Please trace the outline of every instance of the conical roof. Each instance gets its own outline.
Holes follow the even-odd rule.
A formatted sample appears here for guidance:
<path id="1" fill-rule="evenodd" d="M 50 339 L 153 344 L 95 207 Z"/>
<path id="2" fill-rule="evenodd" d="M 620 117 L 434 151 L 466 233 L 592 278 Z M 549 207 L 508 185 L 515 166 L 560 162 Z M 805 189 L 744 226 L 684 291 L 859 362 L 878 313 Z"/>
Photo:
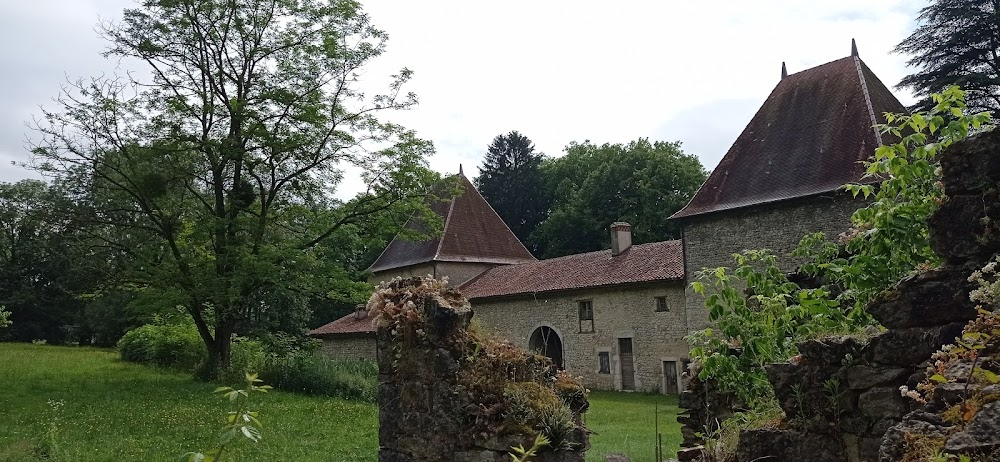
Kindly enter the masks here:
<path id="1" fill-rule="evenodd" d="M 884 112 L 903 113 L 905 108 L 856 54 L 851 56 L 783 77 L 724 157 L 689 203 L 671 218 L 682 218 L 834 191 L 844 184 L 861 181 L 865 168 L 861 162 L 870 158 L 879 145 L 890 141 L 873 129 L 874 124 L 885 123 Z"/>
<path id="2" fill-rule="evenodd" d="M 444 229 L 440 237 L 419 241 L 406 240 L 397 235 L 368 270 L 374 273 L 434 261 L 512 264 L 535 261 L 535 259 L 465 176 L 459 172 L 462 193 L 449 202 L 439 202 L 431 206 L 432 210 L 444 220 Z M 426 228 L 419 219 L 413 217 L 403 227 L 424 232 Z"/>

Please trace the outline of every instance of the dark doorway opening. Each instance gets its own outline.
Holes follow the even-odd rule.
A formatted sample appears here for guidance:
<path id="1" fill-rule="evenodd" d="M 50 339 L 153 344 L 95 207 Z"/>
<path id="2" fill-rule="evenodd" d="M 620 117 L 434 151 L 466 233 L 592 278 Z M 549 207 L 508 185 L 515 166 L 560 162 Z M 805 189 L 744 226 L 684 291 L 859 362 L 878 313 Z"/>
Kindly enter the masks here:
<path id="1" fill-rule="evenodd" d="M 559 369 L 564 369 L 563 358 L 563 349 L 561 340 L 555 330 L 547 326 L 543 326 L 538 328 L 534 331 L 529 339 L 529 348 L 533 351 L 537 352 L 551 359 Z"/>
<path id="2" fill-rule="evenodd" d="M 621 384 L 622 390 L 635 390 L 634 366 L 633 359 L 633 346 L 631 338 L 619 338 L 619 356 L 621 371 Z"/>

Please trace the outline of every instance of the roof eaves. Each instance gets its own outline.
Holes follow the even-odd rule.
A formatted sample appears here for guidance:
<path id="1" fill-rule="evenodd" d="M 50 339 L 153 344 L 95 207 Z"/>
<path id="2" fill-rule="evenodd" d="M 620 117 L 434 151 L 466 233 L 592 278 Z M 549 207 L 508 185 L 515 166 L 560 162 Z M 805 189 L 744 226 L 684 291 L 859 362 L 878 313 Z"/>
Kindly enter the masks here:
<path id="1" fill-rule="evenodd" d="M 629 281 L 613 283 L 589 285 L 534 291 L 514 292 L 510 293 L 496 294 L 469 298 L 470 301 L 475 300 L 488 300 L 531 295 L 563 293 L 568 292 L 584 290 L 591 290 L 618 287 L 637 285 L 646 285 L 660 282 L 683 281 L 684 277 L 678 277 L 660 278 L 645 280 Z"/>

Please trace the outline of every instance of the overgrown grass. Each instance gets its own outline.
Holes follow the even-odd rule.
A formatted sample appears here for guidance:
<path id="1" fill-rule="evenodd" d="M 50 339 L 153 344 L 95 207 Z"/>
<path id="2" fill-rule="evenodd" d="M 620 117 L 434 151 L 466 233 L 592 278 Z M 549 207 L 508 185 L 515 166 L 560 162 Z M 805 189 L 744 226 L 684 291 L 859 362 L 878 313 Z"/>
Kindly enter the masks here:
<path id="1" fill-rule="evenodd" d="M 604 462 L 607 454 L 623 454 L 629 457 L 632 462 L 652 462 L 655 458 L 656 435 L 655 431 L 656 407 L 659 412 L 659 431 L 662 435 L 662 445 L 665 458 L 673 458 L 681 443 L 680 426 L 676 420 L 678 412 L 677 397 L 657 394 L 646 394 L 593 391 L 590 396 L 591 408 L 585 415 L 587 426 L 595 433 L 591 435 L 591 449 L 587 454 L 587 462 Z"/>
<path id="2" fill-rule="evenodd" d="M 226 403 L 212 392 L 214 385 L 196 382 L 187 374 L 170 372 L 120 361 L 115 351 L 20 344 L 0 344 L 0 376 L 5 380 L 0 394 L 0 462 L 48 461 L 176 461 L 179 455 L 190 450 L 208 449 L 222 424 Z M 240 444 L 231 454 L 231 460 L 248 461 L 294 460 L 299 461 L 371 461 L 377 458 L 377 407 L 371 404 L 332 398 L 318 398 L 275 392 L 257 397 L 256 407 L 262 415 L 264 438 L 260 444 Z M 62 402 L 61 410 L 54 409 L 48 401 Z M 36 453 L 48 451 L 48 459 L 36 458 Z M 55 430 L 50 425 L 56 417 L 59 421 Z"/>
<path id="3" fill-rule="evenodd" d="M 123 362 L 113 350 L 21 344 L 0 344 L 0 376 L 4 379 L 0 397 L 0 462 L 69 461 L 174 461 L 185 451 L 210 449 L 227 404 L 212 392 L 214 385 L 192 381 L 190 375 Z M 230 460 L 246 462 L 283 460 L 306 461 L 372 461 L 377 459 L 377 406 L 365 402 L 275 392 L 254 397 L 264 425 L 262 443 L 237 445 Z M 593 432 L 587 462 L 603 462 L 605 454 L 624 453 L 634 462 L 653 461 L 654 447 L 654 405 L 658 403 L 664 454 L 669 456 L 678 449 L 680 439 L 675 396 L 592 392 L 590 410 L 584 417 Z M 48 459 L 37 456 L 47 451 Z M 54 407 L 48 401 L 64 403 Z"/>

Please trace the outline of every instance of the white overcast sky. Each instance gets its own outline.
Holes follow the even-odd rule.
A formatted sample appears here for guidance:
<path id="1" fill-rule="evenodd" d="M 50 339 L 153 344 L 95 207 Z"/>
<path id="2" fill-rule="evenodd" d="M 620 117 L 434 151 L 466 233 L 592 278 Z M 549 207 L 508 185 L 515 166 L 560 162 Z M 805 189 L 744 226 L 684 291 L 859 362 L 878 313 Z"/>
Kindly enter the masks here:
<path id="1" fill-rule="evenodd" d="M 698 155 L 708 170 L 715 166 L 778 81 L 783 60 L 791 73 L 847 56 L 852 38 L 856 38 L 861 57 L 890 89 L 908 72 L 904 56 L 892 54 L 891 49 L 914 29 L 917 11 L 928 3 L 924 0 L 775 0 L 656 1 L 520 0 L 493 2 L 463 0 L 363 0 L 373 24 L 389 33 L 388 51 L 365 71 L 372 77 L 389 75 L 406 66 L 416 73 L 409 87 L 422 101 L 417 109 L 391 117 L 436 144 L 437 152 L 430 165 L 440 172 L 456 172 L 460 162 L 472 176 L 494 136 L 516 129 L 534 141 L 539 151 L 558 157 L 570 141 L 625 142 L 639 138 L 682 142 L 684 151 Z M 13 181 L 35 175 L 10 163 L 28 160 L 24 141 L 32 134 L 24 123 L 50 102 L 66 79 L 116 72 L 116 64 L 99 56 L 104 44 L 93 29 L 98 19 L 117 19 L 130 0 L 0 0 L 0 181 Z M 894 91 L 905 105 L 914 101 L 908 93 Z M 339 195 L 352 195 L 349 182 Z"/>

